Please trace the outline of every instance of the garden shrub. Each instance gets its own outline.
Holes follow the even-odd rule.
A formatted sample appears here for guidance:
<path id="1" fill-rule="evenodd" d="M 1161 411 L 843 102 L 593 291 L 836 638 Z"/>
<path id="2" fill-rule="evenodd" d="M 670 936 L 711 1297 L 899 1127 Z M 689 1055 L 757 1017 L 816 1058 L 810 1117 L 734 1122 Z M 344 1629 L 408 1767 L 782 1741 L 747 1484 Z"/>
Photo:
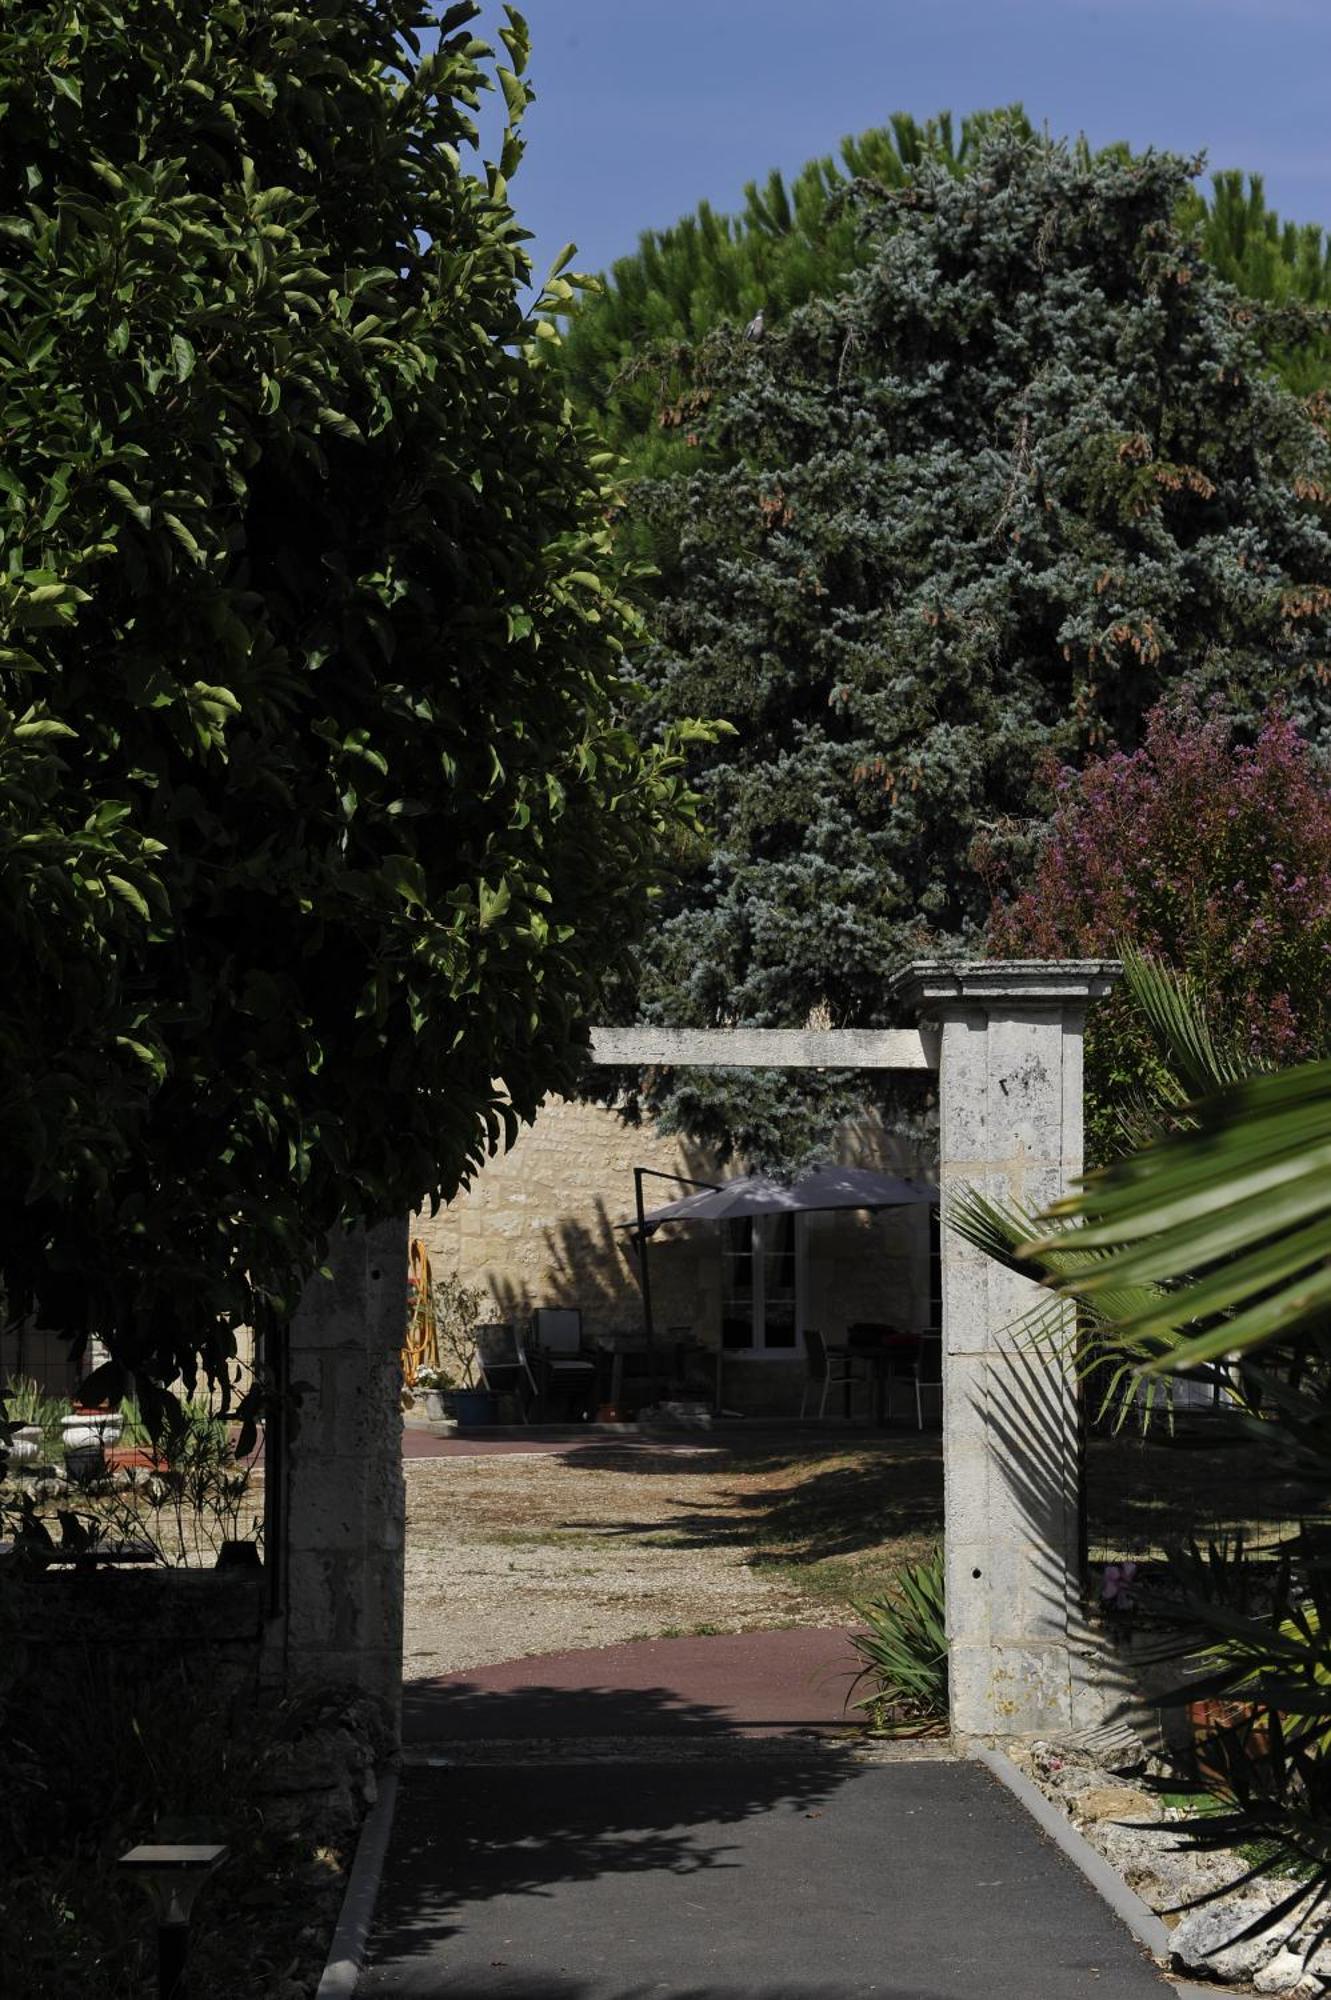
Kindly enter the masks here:
<path id="1" fill-rule="evenodd" d="M 1147 719 L 1143 744 L 1133 752 L 1115 751 L 1058 774 L 1055 810 L 1029 885 L 1014 897 L 998 896 L 989 923 L 988 948 L 1001 957 L 1096 957 L 1132 947 L 1191 977 L 1211 1031 L 1241 1070 L 1284 1066 L 1331 1051 L 1331 778 L 1290 718 L 1274 713 L 1246 743 L 1224 717 L 1161 705 Z M 1086 1048 L 1088 1130 L 1092 1155 L 1101 1158 L 1121 1145 L 1120 1112 L 1149 1084 L 1157 1064 L 1149 1033 L 1129 994 L 1098 1003 L 1089 1017 Z"/>

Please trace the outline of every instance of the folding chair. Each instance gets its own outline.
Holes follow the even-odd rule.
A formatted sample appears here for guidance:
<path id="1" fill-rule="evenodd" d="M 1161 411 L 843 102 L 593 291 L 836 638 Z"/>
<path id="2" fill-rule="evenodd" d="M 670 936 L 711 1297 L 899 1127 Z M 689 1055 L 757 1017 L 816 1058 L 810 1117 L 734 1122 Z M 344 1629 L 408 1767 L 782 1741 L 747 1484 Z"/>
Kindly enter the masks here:
<path id="1" fill-rule="evenodd" d="M 594 1403 L 598 1368 L 597 1359 L 583 1351 L 581 1343 L 581 1312 L 573 1308 L 540 1308 L 533 1314 L 531 1328 L 541 1386 L 541 1414 L 549 1391 L 553 1387 L 560 1391 L 569 1403 L 589 1414 Z"/>
<path id="2" fill-rule="evenodd" d="M 803 1333 L 806 1362 L 806 1372 L 799 1416 L 802 1421 L 805 1415 L 811 1390 L 821 1383 L 821 1391 L 817 1415 L 820 1420 L 825 1416 L 827 1400 L 831 1388 L 865 1383 L 867 1378 L 856 1371 L 854 1355 L 845 1347 L 829 1348 L 818 1330 L 806 1327 Z"/>
<path id="3" fill-rule="evenodd" d="M 487 1323 L 477 1327 L 475 1337 L 477 1370 L 484 1388 L 492 1393 L 513 1395 L 522 1423 L 529 1423 L 528 1402 L 539 1403 L 539 1389 L 514 1326 L 509 1323 Z"/>

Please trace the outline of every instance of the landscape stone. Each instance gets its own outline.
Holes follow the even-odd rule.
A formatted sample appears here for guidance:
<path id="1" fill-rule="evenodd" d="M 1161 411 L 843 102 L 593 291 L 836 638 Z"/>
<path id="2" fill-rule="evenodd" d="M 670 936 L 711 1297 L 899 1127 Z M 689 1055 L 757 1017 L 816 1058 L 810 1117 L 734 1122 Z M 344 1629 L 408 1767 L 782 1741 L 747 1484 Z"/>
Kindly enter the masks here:
<path id="1" fill-rule="evenodd" d="M 1261 1994 L 1297 1996 L 1297 2000 L 1312 2000 L 1323 1991 L 1323 1982 L 1314 1974 L 1306 1972 L 1304 1954 L 1285 1949 L 1280 1951 L 1253 1979 L 1254 1988 Z"/>
<path id="2" fill-rule="evenodd" d="M 1251 1980 L 1283 1949 L 1294 1928 L 1289 1918 L 1248 1938 L 1239 1937 L 1258 1912 L 1269 1907 L 1264 1899 L 1232 1898 L 1187 1912 L 1171 1935 L 1171 1955 L 1176 1966 L 1185 1972 L 1222 1980 Z"/>
<path id="3" fill-rule="evenodd" d="M 1157 1801 L 1147 1794 L 1131 1787 L 1098 1785 L 1082 1790 L 1076 1795 L 1074 1809 L 1077 1816 L 1085 1821 L 1159 1821 L 1161 1809 Z"/>

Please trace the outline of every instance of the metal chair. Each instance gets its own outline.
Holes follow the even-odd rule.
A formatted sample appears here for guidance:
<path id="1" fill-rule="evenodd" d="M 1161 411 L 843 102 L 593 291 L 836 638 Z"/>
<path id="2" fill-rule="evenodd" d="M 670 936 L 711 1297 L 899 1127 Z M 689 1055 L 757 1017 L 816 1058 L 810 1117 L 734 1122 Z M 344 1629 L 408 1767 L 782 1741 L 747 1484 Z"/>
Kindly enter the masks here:
<path id="1" fill-rule="evenodd" d="M 937 1393 L 940 1425 L 942 1417 L 943 1380 L 942 1357 L 942 1337 L 940 1328 L 927 1328 L 922 1331 L 912 1368 L 918 1430 L 924 1430 L 923 1397 L 925 1393 Z"/>
<path id="2" fill-rule="evenodd" d="M 804 1419 L 811 1389 L 821 1381 L 821 1392 L 817 1414 L 820 1420 L 825 1416 L 827 1399 L 831 1388 L 864 1383 L 867 1379 L 856 1370 L 854 1357 L 847 1348 L 829 1348 L 820 1331 L 806 1326 L 803 1333 L 806 1362 L 806 1372 L 799 1416 Z"/>
<path id="3" fill-rule="evenodd" d="M 920 1352 L 920 1336 L 887 1322 L 855 1322 L 847 1328 L 847 1348 L 852 1355 L 863 1361 L 873 1383 L 875 1420 L 882 1425 L 890 1415 L 893 1385 L 900 1380 L 913 1385 Z"/>
<path id="4" fill-rule="evenodd" d="M 485 1389 L 495 1394 L 512 1394 L 517 1404 L 520 1420 L 529 1424 L 528 1401 L 539 1402 L 539 1390 L 515 1327 L 510 1323 L 486 1323 L 477 1327 L 475 1337 L 477 1371 Z M 524 1397 L 524 1385 L 529 1395 Z"/>
<path id="5" fill-rule="evenodd" d="M 584 1390 L 591 1391 L 590 1397 L 579 1397 L 588 1413 L 594 1400 L 598 1367 L 597 1359 L 582 1350 L 580 1310 L 573 1308 L 539 1308 L 533 1313 L 531 1327 L 537 1375 L 540 1383 L 539 1398 L 542 1415 L 552 1386 L 570 1397 Z"/>

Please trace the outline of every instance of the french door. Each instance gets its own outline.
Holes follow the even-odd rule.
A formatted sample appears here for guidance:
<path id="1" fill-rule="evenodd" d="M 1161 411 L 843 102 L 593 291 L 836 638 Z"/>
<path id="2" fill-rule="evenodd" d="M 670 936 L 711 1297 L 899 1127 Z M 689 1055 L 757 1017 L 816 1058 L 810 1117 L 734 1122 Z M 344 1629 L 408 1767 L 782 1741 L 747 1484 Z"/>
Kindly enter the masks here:
<path id="1" fill-rule="evenodd" d="M 792 1356 L 802 1351 L 801 1332 L 804 1298 L 805 1263 L 802 1218 L 791 1213 L 730 1220 L 721 1224 L 722 1286 L 722 1341 L 726 1350 Z"/>

